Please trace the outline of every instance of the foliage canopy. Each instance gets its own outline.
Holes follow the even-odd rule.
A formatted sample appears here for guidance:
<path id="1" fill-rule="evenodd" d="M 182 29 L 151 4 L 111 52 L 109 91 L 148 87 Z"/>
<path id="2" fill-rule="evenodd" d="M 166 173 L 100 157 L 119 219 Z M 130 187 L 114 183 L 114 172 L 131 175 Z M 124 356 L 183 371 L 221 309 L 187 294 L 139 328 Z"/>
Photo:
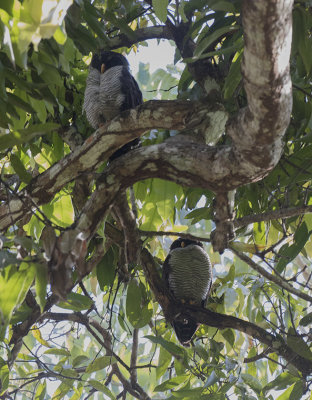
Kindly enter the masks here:
<path id="1" fill-rule="evenodd" d="M 225 133 L 230 119 L 248 104 L 245 74 L 240 71 L 248 42 L 241 14 L 248 1 L 192 0 L 1 0 L 0 7 L 0 148 L 1 155 L 0 218 L 1 239 L 0 264 L 0 398 L 7 399 L 120 399 L 247 399 L 311 399 L 312 379 L 312 308 L 312 244 L 310 238 L 312 230 L 312 104 L 311 100 L 312 58 L 312 18 L 310 1 L 295 1 L 292 8 L 293 31 L 290 65 L 293 106 L 290 122 L 283 139 L 282 156 L 259 177 L 237 183 L 227 179 L 226 190 L 236 189 L 233 202 L 235 239 L 226 244 L 227 250 L 221 255 L 212 249 L 210 233 L 218 223 L 218 212 L 215 208 L 215 193 L 223 194 L 221 186 L 188 184 L 190 174 L 201 174 L 182 151 L 177 164 L 185 168 L 180 178 L 167 179 L 166 166 L 145 163 L 147 172 L 138 177 L 126 174 L 148 147 L 166 152 L 173 140 L 188 149 L 188 135 L 193 134 L 200 146 L 215 145 L 222 151 L 231 145 L 231 136 Z M 82 113 L 83 96 L 91 53 L 103 48 L 129 54 L 151 44 L 150 39 L 168 40 L 174 48 L 174 64 L 150 74 L 148 61 L 141 63 L 137 76 L 145 101 L 159 98 L 167 103 L 148 103 L 139 116 L 144 123 L 125 127 L 124 135 L 142 136 L 143 148 L 108 165 L 106 161 L 114 149 L 96 151 L 95 142 L 104 143 L 114 129 L 95 134 Z M 206 311 L 189 309 L 202 323 L 190 348 L 184 348 L 178 343 L 168 321 L 181 305 L 171 306 L 160 279 L 162 263 L 174 238 L 184 234 L 202 239 L 214 266 L 213 288 Z M 172 122 L 147 119 L 144 110 L 155 110 L 164 106 L 185 114 L 187 106 L 202 123 L 201 107 L 208 107 L 209 130 L 195 129 L 180 119 Z M 125 113 L 121 118 L 121 125 L 132 117 Z M 119 194 L 110 197 L 110 188 Z"/>

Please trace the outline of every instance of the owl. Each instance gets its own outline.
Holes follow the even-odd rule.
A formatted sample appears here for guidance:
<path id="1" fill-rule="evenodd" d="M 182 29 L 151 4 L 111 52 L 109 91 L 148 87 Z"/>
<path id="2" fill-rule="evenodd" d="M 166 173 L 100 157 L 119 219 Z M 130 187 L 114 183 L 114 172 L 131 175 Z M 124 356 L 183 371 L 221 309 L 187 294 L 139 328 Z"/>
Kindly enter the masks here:
<path id="1" fill-rule="evenodd" d="M 167 287 L 176 299 L 180 300 L 184 304 L 190 304 L 204 307 L 211 288 L 212 280 L 212 270 L 210 260 L 201 242 L 192 240 L 179 238 L 172 243 L 169 253 L 164 262 L 163 267 L 163 278 Z M 184 346 L 188 346 L 200 324 L 196 320 L 182 313 L 175 318 L 172 323 L 175 332 L 178 339 Z"/>
<path id="2" fill-rule="evenodd" d="M 101 51 L 100 54 L 93 54 L 85 88 L 83 109 L 90 124 L 95 130 L 106 122 L 111 120 L 125 110 L 134 108 L 143 103 L 143 96 L 135 79 L 130 73 L 128 60 L 122 54 L 111 51 Z M 135 139 L 124 146 L 112 155 L 111 160 L 139 145 L 140 139 Z"/>

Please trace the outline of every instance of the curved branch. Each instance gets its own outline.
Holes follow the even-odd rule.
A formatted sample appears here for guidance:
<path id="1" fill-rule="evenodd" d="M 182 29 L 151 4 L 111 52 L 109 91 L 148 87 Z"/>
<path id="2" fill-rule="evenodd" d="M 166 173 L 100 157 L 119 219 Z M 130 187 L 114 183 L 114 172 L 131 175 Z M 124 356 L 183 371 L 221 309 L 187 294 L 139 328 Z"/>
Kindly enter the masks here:
<path id="1" fill-rule="evenodd" d="M 292 12 L 293 0 L 269 1 L 245 0 L 243 4 L 242 20 L 243 24 L 245 45 L 242 69 L 244 88 L 247 94 L 248 106 L 240 111 L 237 117 L 229 125 L 228 132 L 232 138 L 233 144 L 240 156 L 240 161 L 243 166 L 246 161 L 252 167 L 253 162 L 257 168 L 261 165 L 272 169 L 277 163 L 281 155 L 283 147 L 281 140 L 289 123 L 292 106 L 292 88 L 289 70 L 289 62 L 292 34 Z M 262 153 L 261 158 L 254 154 L 255 150 Z"/>
<path id="2" fill-rule="evenodd" d="M 109 40 L 109 43 L 103 43 L 103 48 L 107 49 L 108 46 L 112 50 L 122 47 L 126 47 L 130 48 L 134 44 L 147 40 L 154 39 L 165 39 L 169 40 L 173 39 L 172 34 L 166 25 L 160 25 L 158 26 L 152 26 L 138 29 L 132 32 L 131 38 L 124 34 L 120 34 Z"/>

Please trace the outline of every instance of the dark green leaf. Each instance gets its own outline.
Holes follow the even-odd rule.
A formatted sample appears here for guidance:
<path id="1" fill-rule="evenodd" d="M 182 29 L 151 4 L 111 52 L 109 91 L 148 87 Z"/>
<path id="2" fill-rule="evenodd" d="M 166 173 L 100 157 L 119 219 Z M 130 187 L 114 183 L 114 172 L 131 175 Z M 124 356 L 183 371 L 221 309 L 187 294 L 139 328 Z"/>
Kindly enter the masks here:
<path id="1" fill-rule="evenodd" d="M 92 363 L 87 366 L 86 371 L 87 373 L 91 373 L 96 371 L 101 370 L 105 368 L 110 365 L 114 364 L 116 361 L 114 357 L 110 356 L 101 356 L 103 357 L 99 357 L 92 362 Z"/>
<path id="2" fill-rule="evenodd" d="M 134 278 L 129 284 L 127 292 L 126 306 L 126 310 L 127 318 L 134 328 L 140 328 L 146 325 L 150 320 L 152 316 L 153 312 L 152 306 L 150 302 L 146 298 L 146 294 L 144 289 L 141 285 L 140 286 Z"/>
<path id="3" fill-rule="evenodd" d="M 154 343 L 159 344 L 166 350 L 175 357 L 179 359 L 182 359 L 180 358 L 185 357 L 185 350 L 181 347 L 158 336 L 153 336 L 147 335 L 145 337 Z"/>
<path id="4" fill-rule="evenodd" d="M 35 274 L 35 269 L 32 265 L 23 262 L 18 270 L 15 266 L 9 266 L 0 271 L 0 307 L 1 311 L 0 318 L 0 340 L 3 340 L 7 326 L 11 318 L 14 308 L 21 304 L 24 300 L 27 293 L 33 281 Z"/>
<path id="5" fill-rule="evenodd" d="M 255 391 L 255 392 L 260 393 L 261 389 L 262 389 L 262 385 L 258 379 L 249 374 L 245 373 L 244 372 L 241 376 L 244 382 Z"/>
<path id="6" fill-rule="evenodd" d="M 299 325 L 303 326 L 307 326 L 311 324 L 312 324 L 312 312 L 311 312 L 306 315 L 300 320 Z"/>
<path id="7" fill-rule="evenodd" d="M 11 154 L 10 159 L 11 164 L 15 171 L 18 175 L 22 182 L 28 183 L 31 181 L 32 177 L 32 175 L 28 172 L 27 171 L 23 163 L 20 159 L 16 154 Z"/>
<path id="8" fill-rule="evenodd" d="M 276 270 L 281 273 L 289 262 L 290 262 L 301 252 L 309 238 L 310 234 L 308 230 L 307 226 L 304 221 L 299 227 L 296 232 L 294 236 L 294 242 L 291 246 L 286 245 L 282 246 L 278 254 L 279 254 L 280 258 L 276 266 Z"/>
<path id="9" fill-rule="evenodd" d="M 290 328 L 287 335 L 287 344 L 291 347 L 294 352 L 307 359 L 312 361 L 312 353 L 308 345 L 303 339 L 303 338 L 297 335 L 293 328 Z"/>
<path id="10" fill-rule="evenodd" d="M 241 73 L 241 71 L 242 51 L 241 51 L 237 53 L 237 57 L 235 56 L 230 68 L 230 70 L 225 80 L 225 83 L 223 88 L 224 96 L 225 99 L 229 99 L 233 97 L 234 93 L 242 78 Z"/>
<path id="11" fill-rule="evenodd" d="M 93 380 L 91 379 L 90 381 L 89 379 L 87 383 L 89 384 L 98 391 L 99 391 L 103 393 L 108 397 L 113 400 L 115 400 L 116 399 L 114 395 L 112 393 L 105 385 L 100 383 L 99 381 Z"/>
<path id="12" fill-rule="evenodd" d="M 114 252 L 112 248 L 113 247 L 110 247 L 102 259 L 99 263 L 96 268 L 97 278 L 100 287 L 102 291 L 106 285 L 110 287 L 113 283 L 115 278 L 117 265 L 116 264 Z"/>
<path id="13" fill-rule="evenodd" d="M 279 375 L 279 376 L 269 383 L 263 388 L 263 393 L 265 394 L 270 390 L 274 389 L 275 390 L 281 390 L 285 389 L 289 386 L 298 381 L 298 378 L 289 373 L 285 372 Z"/>
<path id="14" fill-rule="evenodd" d="M 40 307 L 42 313 L 43 312 L 45 304 L 46 304 L 46 295 L 48 280 L 48 273 L 46 265 L 42 263 L 37 263 L 39 264 L 34 264 L 36 271 L 35 287 L 36 291 L 36 299 Z"/>
<path id="15" fill-rule="evenodd" d="M 46 354 L 50 354 L 62 356 L 66 356 L 68 357 L 72 354 L 67 350 L 59 348 L 52 348 L 47 350 L 43 353 Z"/>
<path id="16" fill-rule="evenodd" d="M 0 7 L 2 9 L 6 11 L 6 12 L 12 16 L 13 15 L 12 12 L 14 1 L 15 0 L 1 0 Z"/>
<path id="17" fill-rule="evenodd" d="M 167 10 L 169 1 L 167 0 L 152 0 L 153 8 L 157 17 L 163 22 L 165 23 L 167 18 Z"/>
<path id="18" fill-rule="evenodd" d="M 180 385 L 181 384 L 186 382 L 188 377 L 187 375 L 181 375 L 167 380 L 154 388 L 154 392 L 162 392 L 173 389 Z"/>
<path id="19" fill-rule="evenodd" d="M 71 310 L 76 311 L 80 311 L 88 309 L 93 305 L 93 301 L 88 297 L 77 293 L 69 293 L 66 301 L 58 302 L 58 306 L 62 308 Z"/>
<path id="20" fill-rule="evenodd" d="M 19 97 L 11 93 L 7 93 L 9 103 L 12 105 L 22 109 L 23 110 L 31 114 L 35 113 L 35 110 L 31 107 L 29 103 L 27 103 Z"/>

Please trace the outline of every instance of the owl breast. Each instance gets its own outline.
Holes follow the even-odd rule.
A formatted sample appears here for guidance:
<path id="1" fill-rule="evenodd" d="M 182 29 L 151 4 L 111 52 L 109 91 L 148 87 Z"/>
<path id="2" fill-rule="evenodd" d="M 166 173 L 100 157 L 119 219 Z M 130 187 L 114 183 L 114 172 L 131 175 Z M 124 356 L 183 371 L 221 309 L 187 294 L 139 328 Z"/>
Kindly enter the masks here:
<path id="1" fill-rule="evenodd" d="M 206 298 L 210 289 L 212 277 L 212 272 L 209 258 L 205 251 L 200 247 L 196 245 L 190 245 L 184 248 L 179 248 L 173 249 L 170 253 L 169 266 L 170 264 L 169 286 L 176 298 L 182 300 L 191 301 L 198 305 L 202 303 Z"/>
<path id="2" fill-rule="evenodd" d="M 109 69 L 103 73 L 100 77 L 100 107 L 101 113 L 106 121 L 112 119 L 116 116 L 121 112 L 122 105 L 125 99 L 125 95 L 122 91 L 121 77 L 125 66 L 116 66 Z"/>
<path id="3" fill-rule="evenodd" d="M 95 130 L 102 124 L 112 119 L 120 113 L 123 103 L 125 99 L 125 95 L 122 90 L 121 78 L 124 71 L 125 66 L 117 66 L 110 68 L 102 74 L 96 69 L 91 67 L 89 73 L 86 84 L 86 88 L 84 98 L 83 110 L 85 111 L 88 121 Z"/>

